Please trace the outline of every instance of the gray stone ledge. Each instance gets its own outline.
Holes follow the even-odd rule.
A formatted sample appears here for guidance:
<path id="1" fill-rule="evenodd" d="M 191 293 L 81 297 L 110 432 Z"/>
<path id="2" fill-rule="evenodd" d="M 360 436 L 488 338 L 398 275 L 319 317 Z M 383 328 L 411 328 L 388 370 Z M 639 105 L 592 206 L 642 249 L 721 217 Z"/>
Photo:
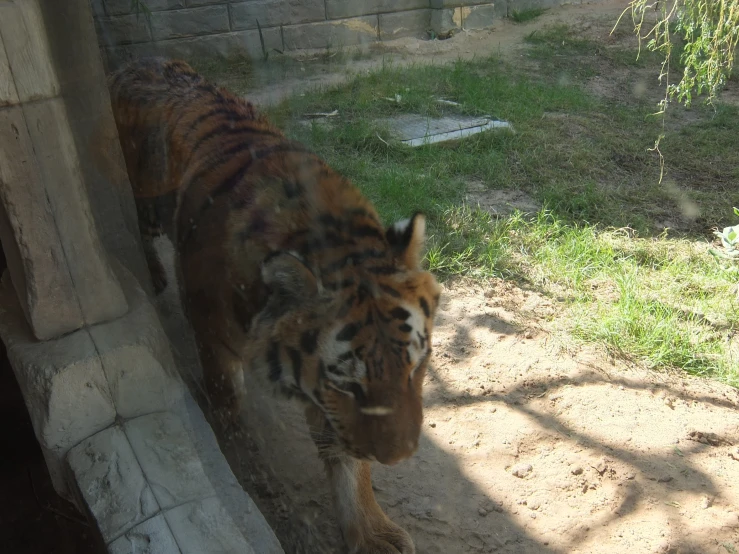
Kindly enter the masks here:
<path id="1" fill-rule="evenodd" d="M 11 72 L 7 54 L 4 45 L 0 40 L 0 107 L 18 104 L 20 101 Z"/>
<path id="2" fill-rule="evenodd" d="M 139 417 L 124 423 L 124 430 L 143 471 L 161 508 L 168 509 L 195 500 L 215 496 L 216 493 L 205 473 L 202 462 L 181 421 L 171 413 L 165 412 Z"/>
<path id="3" fill-rule="evenodd" d="M 188 552 L 249 552 L 283 554 L 278 540 L 250 497 L 241 487 L 220 450 L 215 435 L 176 372 L 166 336 L 148 298 L 124 267 L 115 266 L 131 308 L 123 318 L 80 330 L 56 340 L 38 342 L 30 334 L 13 289 L 0 286 L 0 330 L 26 402 L 55 487 L 59 493 L 73 500 L 90 518 L 113 553 L 120 554 L 145 544 L 151 553 Z"/>
<path id="4" fill-rule="evenodd" d="M 158 514 L 153 517 L 142 522 L 132 528 L 108 545 L 108 553 L 113 554 L 180 554 L 181 551 L 163 515 Z"/>
<path id="5" fill-rule="evenodd" d="M 0 111 L 0 171 L 0 179 L 4 184 L 0 189 L 0 236 L 8 263 L 10 288 L 16 291 L 24 316 L 35 338 L 41 340 L 49 339 L 78 329 L 84 325 L 84 317 L 64 254 L 64 250 L 40 168 L 36 162 L 34 146 L 22 105 L 15 105 Z"/>
<path id="6" fill-rule="evenodd" d="M 48 41 L 46 35 L 46 30 L 37 0 L 25 0 L 21 2 L 0 2 L 0 33 L 15 83 L 16 90 L 21 102 L 57 96 L 60 92 L 59 83 L 50 62 Z"/>
<path id="7" fill-rule="evenodd" d="M 193 554 L 216 553 L 261 554 L 267 550 L 261 550 L 262 546 L 253 547 L 239 530 L 234 521 L 231 514 L 217 498 L 213 497 L 181 505 L 164 512 L 165 519 L 183 554 Z"/>
<path id="8" fill-rule="evenodd" d="M 86 330 L 77 331 L 58 339 L 40 342 L 33 336 L 26 322 L 14 291 L 4 278 L 0 293 L 0 334 L 7 348 L 8 357 L 13 368 L 25 400 L 37 439 L 49 454 L 63 455 L 70 447 L 113 423 L 116 415 L 111 393 L 92 339 Z"/>
<path id="9" fill-rule="evenodd" d="M 160 508 L 151 489 L 144 476 L 134 453 L 124 432 L 116 425 L 102 431 L 83 441 L 68 452 L 67 459 L 69 468 L 82 502 L 89 510 L 106 544 L 113 541 L 136 525 L 158 513 Z"/>

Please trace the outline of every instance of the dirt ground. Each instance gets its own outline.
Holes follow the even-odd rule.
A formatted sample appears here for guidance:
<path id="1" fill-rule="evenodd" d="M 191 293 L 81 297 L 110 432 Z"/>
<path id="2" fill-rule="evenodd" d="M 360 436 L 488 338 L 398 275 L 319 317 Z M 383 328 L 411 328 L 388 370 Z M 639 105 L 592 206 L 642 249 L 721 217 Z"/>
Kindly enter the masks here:
<path id="1" fill-rule="evenodd" d="M 451 284 L 445 288 L 434 338 L 435 356 L 426 384 L 424 430 L 416 456 L 391 468 L 377 466 L 373 476 L 378 500 L 392 518 L 412 534 L 419 553 L 497 552 L 502 553 L 734 553 L 739 541 L 739 391 L 713 382 L 628 367 L 590 349 L 566 350 L 556 338 L 556 302 L 501 280 L 483 285 Z M 224 445 L 235 471 L 258 502 L 288 552 L 342 552 L 325 477 L 303 423 L 300 410 L 287 401 L 263 395 L 253 386 L 245 427 L 251 441 L 225 440 Z"/>
<path id="2" fill-rule="evenodd" d="M 374 480 L 378 500 L 392 518 L 410 532 L 420 553 L 670 553 L 721 554 L 739 551 L 739 391 L 714 382 L 650 371 L 611 359 L 598 349 L 569 347 L 558 335 L 558 301 L 496 279 L 484 284 L 446 283 L 434 337 L 435 356 L 426 381 L 424 425 L 420 448 L 414 457 L 394 467 L 375 467 Z M 342 553 L 343 549 L 334 518 L 326 479 L 297 406 L 265 394 L 248 380 L 249 407 L 244 414 L 243 436 L 223 438 L 222 444 L 234 470 L 275 529 L 287 553 Z M 491 32 L 462 34 L 444 42 L 405 40 L 383 47 L 385 54 L 395 52 L 403 62 L 448 61 L 501 48 L 515 56 L 525 35 L 547 23 L 617 16 L 627 2 L 606 2 L 555 9 L 527 25 L 503 24 Z M 334 67 L 307 81 L 299 78 L 250 95 L 258 104 L 276 100 L 305 87 L 338 82 L 348 76 Z M 491 211 L 507 211 L 503 204 L 517 199 L 504 196 L 484 199 Z M 372 58 L 353 65 L 356 72 L 371 68 L 380 61 Z M 602 83 L 590 83 L 594 89 L 611 90 Z M 477 202 L 480 191 L 469 191 Z"/>

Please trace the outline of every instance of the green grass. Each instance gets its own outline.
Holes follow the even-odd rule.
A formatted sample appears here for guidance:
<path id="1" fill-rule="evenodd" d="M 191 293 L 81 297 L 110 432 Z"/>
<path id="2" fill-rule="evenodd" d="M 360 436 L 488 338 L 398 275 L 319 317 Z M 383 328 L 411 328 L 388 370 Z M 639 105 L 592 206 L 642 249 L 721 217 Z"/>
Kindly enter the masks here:
<path id="1" fill-rule="evenodd" d="M 556 283 L 567 291 L 572 334 L 584 340 L 601 342 L 618 354 L 644 362 L 649 366 L 679 368 L 693 374 L 713 376 L 739 386 L 739 350 L 735 341 L 733 352 L 729 339 L 739 327 L 739 305 L 734 290 L 735 284 L 707 252 L 707 244 L 684 239 L 636 238 L 623 230 L 605 230 L 592 227 L 564 224 L 549 214 L 543 213 L 533 222 L 526 224 L 519 230 L 521 250 L 529 274 L 539 283 Z"/>
<path id="2" fill-rule="evenodd" d="M 535 19 L 543 14 L 548 10 L 545 8 L 530 8 L 532 9 L 518 10 L 514 10 L 511 12 L 510 19 L 516 23 L 524 23 Z"/>
<path id="3" fill-rule="evenodd" d="M 577 340 L 600 343 L 619 355 L 656 368 L 676 368 L 739 385 L 739 305 L 735 280 L 707 253 L 712 227 L 734 224 L 731 205 L 739 205 L 739 110 L 734 106 L 671 108 L 661 149 L 667 160 L 666 180 L 661 184 L 658 154 L 647 150 L 662 129 L 654 104 L 625 93 L 621 98 L 606 98 L 589 93 L 583 82 L 618 67 L 638 72 L 646 62 L 628 63 L 637 53 L 595 43 L 562 26 L 531 34 L 528 59 L 544 69 L 537 71 L 490 58 L 439 66 L 396 67 L 390 64 L 339 87 L 298 96 L 270 110 L 270 117 L 291 136 L 308 144 L 371 197 L 386 222 L 404 218 L 419 208 L 427 214 L 429 225 L 428 266 L 442 279 L 459 276 L 482 280 L 494 276 L 523 281 L 563 300 L 559 326 Z M 433 116 L 458 113 L 488 115 L 509 121 L 516 132 L 489 132 L 459 142 L 410 149 L 394 141 L 380 119 L 405 112 Z M 462 203 L 470 182 L 481 183 L 489 189 L 522 189 L 542 205 L 539 213 L 496 217 Z M 327 123 L 300 120 L 306 112 L 340 112 Z M 677 220 L 681 232 L 664 232 L 668 222 Z M 438 103 L 438 97 L 461 103 L 459 108 Z"/>

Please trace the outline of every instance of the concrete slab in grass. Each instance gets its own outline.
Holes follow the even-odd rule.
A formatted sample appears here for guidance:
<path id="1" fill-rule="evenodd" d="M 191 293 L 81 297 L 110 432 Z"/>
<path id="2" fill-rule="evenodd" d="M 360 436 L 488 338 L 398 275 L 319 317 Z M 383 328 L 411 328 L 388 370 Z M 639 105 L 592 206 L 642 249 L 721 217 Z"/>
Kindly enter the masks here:
<path id="1" fill-rule="evenodd" d="M 397 139 L 409 146 L 417 146 L 462 139 L 475 134 L 497 128 L 511 128 L 507 122 L 495 120 L 487 117 L 451 116 L 434 118 L 413 114 L 406 114 L 399 116 L 378 121 L 384 124 Z"/>

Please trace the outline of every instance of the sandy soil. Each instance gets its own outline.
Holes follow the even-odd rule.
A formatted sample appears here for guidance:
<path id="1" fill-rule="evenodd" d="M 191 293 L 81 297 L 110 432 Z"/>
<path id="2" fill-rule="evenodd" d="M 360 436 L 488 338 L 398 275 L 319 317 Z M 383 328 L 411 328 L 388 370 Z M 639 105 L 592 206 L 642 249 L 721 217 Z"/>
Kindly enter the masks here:
<path id="1" fill-rule="evenodd" d="M 716 383 L 630 367 L 594 349 L 563 348 L 557 337 L 557 301 L 502 281 L 483 284 L 447 283 L 434 337 L 435 355 L 426 383 L 424 428 L 420 448 L 415 457 L 392 468 L 376 467 L 374 480 L 378 499 L 390 516 L 412 534 L 419 553 L 697 553 L 735 553 L 739 548 L 739 391 Z M 342 552 L 326 482 L 298 406 L 265 394 L 248 382 L 249 403 L 240 435 L 223 438 L 222 445 L 236 473 L 274 527 L 287 552 Z M 492 32 L 462 34 L 444 42 L 404 41 L 382 47 L 406 62 L 447 61 L 507 47 L 514 56 L 524 34 L 553 21 L 618 15 L 626 1 L 554 9 L 528 25 L 503 24 Z M 310 83 L 298 80 L 250 95 L 259 102 L 278 99 L 305 86 L 338 82 L 347 72 L 328 72 Z M 518 198 L 485 198 L 491 211 L 503 211 Z M 370 69 L 378 60 L 365 60 L 357 70 Z M 480 201 L 478 190 L 470 190 L 471 198 Z"/>
<path id="2" fill-rule="evenodd" d="M 481 286 L 451 284 L 445 290 L 434 339 L 436 354 L 426 385 L 424 430 L 419 451 L 413 458 L 392 468 L 376 467 L 374 481 L 378 499 L 391 517 L 412 533 L 419 553 L 499 552 L 504 553 L 732 553 L 739 545 L 739 391 L 715 383 L 626 367 L 593 350 L 564 351 L 549 331 L 556 329 L 556 304 L 548 298 L 499 280 Z M 287 552 L 342 552 L 326 482 L 297 407 L 288 402 L 263 395 L 252 386 L 253 405 L 247 410 L 245 428 L 249 437 L 223 441 L 234 468 L 280 536 Z"/>

